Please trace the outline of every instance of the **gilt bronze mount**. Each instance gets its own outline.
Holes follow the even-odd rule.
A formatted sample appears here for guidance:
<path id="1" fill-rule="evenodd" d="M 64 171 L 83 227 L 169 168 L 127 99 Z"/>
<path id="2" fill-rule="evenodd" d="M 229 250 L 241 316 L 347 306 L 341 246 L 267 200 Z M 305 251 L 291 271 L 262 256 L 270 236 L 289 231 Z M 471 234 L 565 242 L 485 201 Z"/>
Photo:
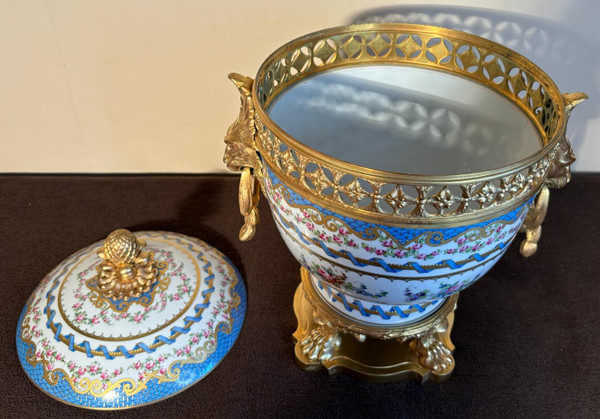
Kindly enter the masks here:
<path id="1" fill-rule="evenodd" d="M 439 381 L 448 378 L 455 366 L 450 336 L 458 294 L 479 279 L 501 258 L 519 231 L 526 233 L 519 250 L 526 258 L 536 253 L 548 204 L 550 188 L 564 187 L 570 180 L 570 166 L 575 158 L 565 130 L 572 109 L 588 97 L 583 93 L 561 93 L 552 80 L 532 62 L 498 43 L 466 33 L 436 27 L 405 24 L 368 24 L 328 29 L 303 36 L 276 49 L 259 68 L 255 80 L 232 72 L 229 76 L 241 93 L 240 115 L 227 132 L 224 161 L 231 170 L 242 172 L 239 191 L 240 211 L 245 218 L 239 239 L 251 240 L 258 223 L 258 189 L 263 191 L 283 240 L 302 267 L 302 281 L 293 300 L 298 322 L 295 351 L 298 364 L 307 371 L 324 368 L 332 372 L 344 371 L 372 381 L 390 381 L 410 376 Z M 402 79 L 429 75 L 432 81 L 443 79 L 436 90 L 421 82 L 422 92 Z M 400 132 L 391 148 L 405 140 L 405 153 L 386 152 L 381 139 Z M 412 147 L 422 147 L 429 140 L 438 154 L 422 153 L 407 159 Z M 348 138 L 363 128 L 356 121 L 373 130 L 350 148 Z M 501 133 L 517 123 L 528 127 L 521 137 Z M 469 123 L 482 120 L 481 136 L 470 140 Z M 435 172 L 452 154 L 457 161 L 455 169 Z M 415 161 L 427 168 L 421 172 L 402 169 Z M 498 122 L 501 107 L 515 118 Z M 390 162 L 385 153 L 398 157 L 392 169 L 381 168 Z M 445 100 L 427 108 L 438 91 Z M 295 125 L 294 121 L 305 114 L 316 117 Z M 381 74 L 399 73 L 381 85 Z M 407 109 L 422 120 L 407 122 Z M 503 105 L 490 111 L 486 100 Z M 285 102 L 288 111 L 275 112 Z M 443 114 L 447 123 L 435 125 Z M 325 135 L 318 124 L 328 124 Z"/>
<path id="2" fill-rule="evenodd" d="M 301 283 L 295 292 L 293 305 L 299 328 L 294 333 L 295 348 L 294 352 L 297 364 L 306 371 L 315 371 L 325 368 L 330 374 L 345 373 L 372 382 L 389 382 L 413 378 L 438 382 L 444 381 L 449 378 L 454 369 L 454 359 L 452 355 L 454 348 L 450 335 L 454 321 L 454 312 L 458 298 L 458 293 L 448 299 L 438 312 L 422 321 L 402 327 L 384 329 L 357 324 L 331 310 L 316 292 L 310 278 L 310 274 L 305 268 L 301 268 Z"/>

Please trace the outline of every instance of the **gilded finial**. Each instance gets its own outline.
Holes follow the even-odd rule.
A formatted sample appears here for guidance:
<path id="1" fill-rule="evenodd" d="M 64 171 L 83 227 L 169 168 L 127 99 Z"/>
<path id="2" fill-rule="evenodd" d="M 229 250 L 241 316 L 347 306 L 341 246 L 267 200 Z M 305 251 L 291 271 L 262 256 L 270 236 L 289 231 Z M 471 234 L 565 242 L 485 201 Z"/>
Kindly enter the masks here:
<path id="1" fill-rule="evenodd" d="M 154 264 L 152 252 L 142 252 L 146 243 L 142 240 L 138 240 L 134 234 L 124 229 L 118 229 L 108 235 L 103 247 L 98 253 L 103 261 L 97 268 L 98 274 L 98 287 L 106 297 L 118 300 L 126 300 L 137 297 L 150 290 L 151 286 L 157 279 L 158 272 Z"/>

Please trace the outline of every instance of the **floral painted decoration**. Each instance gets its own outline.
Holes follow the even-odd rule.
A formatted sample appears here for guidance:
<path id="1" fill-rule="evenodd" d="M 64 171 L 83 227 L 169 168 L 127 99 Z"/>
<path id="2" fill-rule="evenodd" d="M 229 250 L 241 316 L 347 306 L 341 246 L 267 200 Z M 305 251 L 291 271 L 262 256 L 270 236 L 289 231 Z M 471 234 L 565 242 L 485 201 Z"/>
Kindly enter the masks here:
<path id="1" fill-rule="evenodd" d="M 221 253 L 200 240 L 173 233 L 143 232 L 135 234 L 147 241 L 157 263 L 161 264 L 163 281 L 153 288 L 151 298 L 145 301 L 133 301 L 120 311 L 116 303 L 106 300 L 89 301 L 98 293 L 87 285 L 94 277 L 99 260 L 96 253 L 101 243 L 97 243 L 75 254 L 60 265 L 45 278 L 29 300 L 19 320 L 17 342 L 20 361 L 27 374 L 43 391 L 63 401 L 88 407 L 105 408 L 128 407 L 160 400 L 194 383 L 210 372 L 227 352 L 237 337 L 244 317 L 246 296 L 244 285 L 235 268 Z M 178 380 L 185 372 L 185 381 Z"/>

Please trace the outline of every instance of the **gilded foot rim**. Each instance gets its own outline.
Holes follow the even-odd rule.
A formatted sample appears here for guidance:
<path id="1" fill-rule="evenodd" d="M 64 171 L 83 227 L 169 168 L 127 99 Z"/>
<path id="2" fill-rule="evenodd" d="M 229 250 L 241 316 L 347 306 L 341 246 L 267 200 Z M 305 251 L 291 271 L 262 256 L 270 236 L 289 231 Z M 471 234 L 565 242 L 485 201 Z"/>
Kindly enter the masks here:
<path id="1" fill-rule="evenodd" d="M 315 371 L 325 368 L 330 374 L 343 373 L 371 382 L 391 382 L 409 379 L 430 380 L 436 382 L 442 382 L 449 378 L 454 369 L 454 360 L 452 356 L 454 346 L 450 339 L 454 318 L 455 300 L 450 310 L 438 311 L 429 317 L 444 317 L 434 323 L 428 317 L 421 322 L 435 325 L 424 332 L 393 339 L 381 339 L 350 331 L 338 326 L 339 320 L 331 318 L 336 315 L 329 310 L 322 310 L 323 301 L 313 300 L 315 294 L 311 292 L 311 285 L 306 272 L 302 271 L 303 282 L 297 288 L 294 298 L 294 309 L 298 322 L 298 327 L 293 335 L 295 342 L 295 356 L 297 364 L 306 371 Z M 410 329 L 418 329 L 418 324 L 411 324 Z M 307 294 L 312 297 L 310 302 L 307 298 Z"/>

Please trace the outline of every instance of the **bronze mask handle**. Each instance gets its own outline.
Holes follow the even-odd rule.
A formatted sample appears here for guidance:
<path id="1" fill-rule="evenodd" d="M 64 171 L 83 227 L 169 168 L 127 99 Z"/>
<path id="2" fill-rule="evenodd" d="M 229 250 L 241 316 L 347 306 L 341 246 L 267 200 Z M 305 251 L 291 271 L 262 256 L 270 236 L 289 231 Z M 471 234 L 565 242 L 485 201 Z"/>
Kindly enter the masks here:
<path id="1" fill-rule="evenodd" d="M 223 161 L 231 171 L 242 171 L 239 187 L 239 202 L 240 212 L 244 217 L 244 223 L 239 233 L 239 240 L 246 241 L 252 239 L 259 221 L 258 204 L 260 196 L 260 185 L 259 180 L 262 175 L 262 164 L 255 143 L 256 128 L 254 119 L 255 109 L 252 100 L 252 91 L 253 79 L 236 73 L 232 73 L 228 76 L 240 91 L 241 101 L 240 111 L 236 120 L 229 128 L 225 137 L 226 148 Z"/>
<path id="2" fill-rule="evenodd" d="M 571 171 L 570 166 L 576 159 L 569 140 L 565 135 L 558 142 L 550 155 L 550 166 L 546 183 L 542 188 L 536 198 L 534 205 L 530 208 L 529 213 L 521 228 L 521 232 L 525 232 L 526 237 L 522 242 L 520 248 L 520 252 L 523 256 L 528 257 L 536 253 L 541 234 L 541 225 L 546 215 L 549 199 L 549 188 L 561 188 L 565 186 L 570 182 L 571 176 Z M 565 103 L 565 117 L 568 121 L 572 111 L 576 106 L 589 97 L 584 93 L 579 92 L 575 93 L 566 93 L 562 95 Z"/>

